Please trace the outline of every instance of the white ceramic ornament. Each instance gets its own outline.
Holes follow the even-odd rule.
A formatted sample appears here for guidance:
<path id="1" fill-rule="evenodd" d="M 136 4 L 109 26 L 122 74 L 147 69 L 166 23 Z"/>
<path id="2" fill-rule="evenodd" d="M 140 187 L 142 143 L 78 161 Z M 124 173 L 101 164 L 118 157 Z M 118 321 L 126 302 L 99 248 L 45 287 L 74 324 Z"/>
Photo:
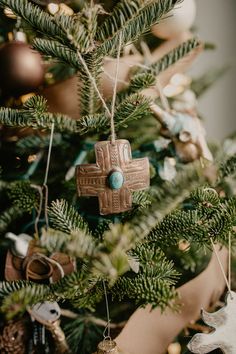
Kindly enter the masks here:
<path id="1" fill-rule="evenodd" d="M 50 323 L 52 323 L 56 321 L 60 318 L 61 312 L 60 308 L 57 302 L 52 302 L 46 301 L 44 302 L 35 304 L 32 308 L 28 310 L 31 316 L 35 319 L 40 323 L 44 325 Z"/>
<path id="2" fill-rule="evenodd" d="M 221 349 L 223 353 L 228 354 L 235 354 L 236 352 L 236 293 L 232 291 L 226 295 L 226 306 L 214 313 L 209 313 L 203 310 L 201 315 L 204 322 L 216 330 L 208 334 L 198 334 L 194 335 L 192 339 L 189 343 L 187 347 L 192 353 L 201 354 L 205 354 L 210 352 L 216 349 Z"/>
<path id="3" fill-rule="evenodd" d="M 23 233 L 18 235 L 18 236 L 11 232 L 9 232 L 4 236 L 7 238 L 11 239 L 14 243 L 12 249 L 13 254 L 16 256 L 24 258 L 27 254 L 30 241 L 32 241 L 33 238 L 32 237 L 28 235 Z"/>
<path id="4" fill-rule="evenodd" d="M 171 39 L 175 37 L 181 33 L 191 28 L 194 22 L 196 15 L 196 5 L 195 0 L 185 0 L 174 7 L 174 9 L 164 16 L 158 24 L 153 26 L 152 29 L 153 34 L 160 38 L 167 39 Z"/>

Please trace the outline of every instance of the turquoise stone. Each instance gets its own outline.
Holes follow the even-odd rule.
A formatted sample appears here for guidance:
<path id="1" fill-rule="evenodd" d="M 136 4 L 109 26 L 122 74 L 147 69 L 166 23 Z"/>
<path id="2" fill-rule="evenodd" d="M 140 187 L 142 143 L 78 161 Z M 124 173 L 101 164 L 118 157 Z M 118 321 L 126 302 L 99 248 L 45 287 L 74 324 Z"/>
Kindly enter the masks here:
<path id="1" fill-rule="evenodd" d="M 108 176 L 109 187 L 114 190 L 117 190 L 121 188 L 124 182 L 124 178 L 123 174 L 119 171 L 114 171 Z"/>

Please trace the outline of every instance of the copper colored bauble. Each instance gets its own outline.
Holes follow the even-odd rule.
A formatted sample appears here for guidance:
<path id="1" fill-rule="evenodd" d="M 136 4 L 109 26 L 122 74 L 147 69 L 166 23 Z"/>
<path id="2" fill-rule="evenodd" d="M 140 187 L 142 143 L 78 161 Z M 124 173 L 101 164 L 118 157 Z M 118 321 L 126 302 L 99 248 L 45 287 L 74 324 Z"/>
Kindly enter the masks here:
<path id="1" fill-rule="evenodd" d="M 175 144 L 176 153 L 177 155 L 180 159 L 181 160 L 186 163 L 195 161 L 195 160 L 199 159 L 200 156 L 199 151 L 196 145 L 190 142 L 184 143 L 185 142 L 176 141 Z"/>
<path id="2" fill-rule="evenodd" d="M 0 48 L 0 87 L 2 91 L 3 96 L 17 96 L 34 91 L 43 83 L 44 75 L 44 69 L 42 63 L 42 59 L 40 54 L 32 49 L 29 45 L 23 42 L 17 41 L 13 41 L 2 45 Z"/>

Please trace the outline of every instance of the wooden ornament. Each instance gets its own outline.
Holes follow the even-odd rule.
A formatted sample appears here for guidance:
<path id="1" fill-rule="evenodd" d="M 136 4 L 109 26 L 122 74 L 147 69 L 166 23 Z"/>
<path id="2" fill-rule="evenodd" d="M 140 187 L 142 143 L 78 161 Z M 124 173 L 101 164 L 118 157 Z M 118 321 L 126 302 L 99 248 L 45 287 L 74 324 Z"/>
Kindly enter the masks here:
<path id="1" fill-rule="evenodd" d="M 36 253 L 31 254 L 24 258 L 13 255 L 11 251 L 8 251 L 7 253 L 5 269 L 5 279 L 9 281 L 17 280 L 26 279 L 36 282 L 47 282 L 52 281 L 53 283 L 58 281 L 65 275 L 72 273 L 76 269 L 76 265 L 72 259 L 67 255 L 63 253 L 57 252 L 51 255 L 50 258 L 46 257 L 42 254 Z"/>
<path id="2" fill-rule="evenodd" d="M 236 354 L 236 338 L 235 334 L 236 330 L 236 293 L 232 291 L 226 295 L 226 304 L 223 308 L 218 311 L 214 313 L 209 313 L 203 310 L 201 314 L 203 320 L 206 324 L 215 329 L 214 331 L 208 334 L 197 334 L 193 336 L 192 340 L 188 343 L 188 348 L 191 352 L 199 354 L 203 354 L 208 353 L 216 349 L 221 349 L 223 353 L 228 354 Z"/>
<path id="3" fill-rule="evenodd" d="M 141 158 L 132 160 L 130 143 L 126 140 L 117 140 L 113 143 L 109 141 L 102 141 L 95 144 L 96 164 L 83 164 L 77 166 L 77 187 L 79 196 L 97 196 L 99 199 L 100 214 L 103 215 L 119 213 L 130 210 L 132 206 L 132 191 L 145 189 L 149 187 L 150 179 L 149 166 L 149 162 L 148 158 Z"/>

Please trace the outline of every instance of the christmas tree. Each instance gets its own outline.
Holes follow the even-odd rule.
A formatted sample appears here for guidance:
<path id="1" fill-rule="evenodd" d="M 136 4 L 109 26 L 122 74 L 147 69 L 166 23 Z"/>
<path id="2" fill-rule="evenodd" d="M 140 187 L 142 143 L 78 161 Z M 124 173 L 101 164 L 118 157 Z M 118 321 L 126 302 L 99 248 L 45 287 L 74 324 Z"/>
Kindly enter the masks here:
<path id="1" fill-rule="evenodd" d="M 200 53 L 212 46 L 198 39 L 189 31 L 193 24 L 195 15 L 195 2 L 191 0 L 140 0 L 108 2 L 79 1 L 63 2 L 16 0 L 0 0 L 1 11 L 0 84 L 1 94 L 0 125 L 1 129 L 0 186 L 1 281 L 0 286 L 1 320 L 0 343 L 1 353 L 75 353 L 86 354 L 99 353 L 153 354 L 186 352 L 186 345 L 193 333 L 211 331 L 199 320 L 201 307 L 213 313 L 226 287 L 233 300 L 231 278 L 231 255 L 235 242 L 236 200 L 234 195 L 236 166 L 235 149 L 235 134 L 228 138 L 223 145 L 207 143 L 202 119 L 197 111 L 197 100 L 225 70 L 210 71 L 199 78 L 192 79 L 185 73 Z M 210 346 L 205 346 L 194 338 L 189 349 L 197 353 L 207 353 L 214 349 L 225 350 L 225 346 L 217 340 Z M 214 321 L 205 312 L 203 318 L 206 324 L 218 328 Z M 232 345 L 227 343 L 227 351 L 234 353 L 236 348 L 232 338 Z"/>

